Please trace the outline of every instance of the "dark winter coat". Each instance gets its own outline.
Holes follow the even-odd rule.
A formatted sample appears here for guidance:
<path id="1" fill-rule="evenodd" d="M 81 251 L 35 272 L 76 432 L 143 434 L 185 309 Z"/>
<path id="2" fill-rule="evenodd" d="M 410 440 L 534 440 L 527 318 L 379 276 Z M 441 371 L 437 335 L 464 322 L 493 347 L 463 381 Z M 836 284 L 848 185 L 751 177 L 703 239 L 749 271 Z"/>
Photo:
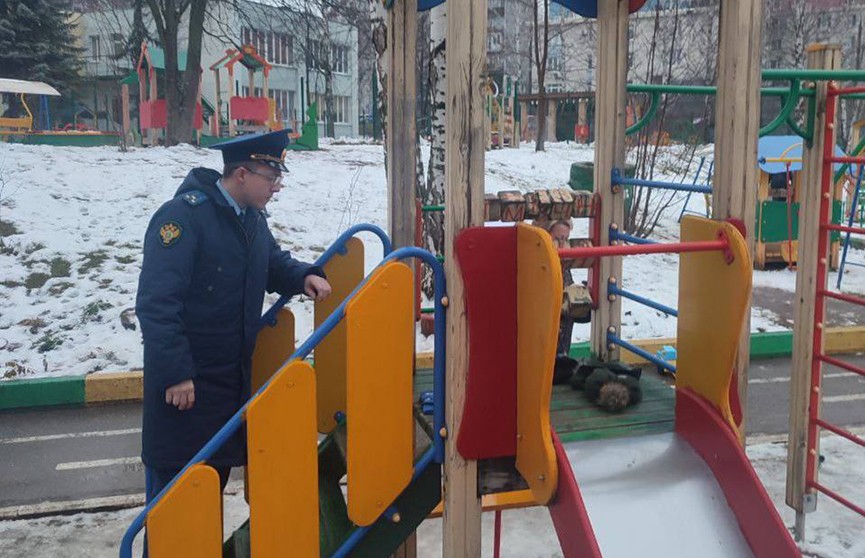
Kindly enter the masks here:
<path id="1" fill-rule="evenodd" d="M 154 215 L 146 232 L 136 308 L 144 340 L 144 386 L 142 460 L 146 466 L 162 469 L 181 468 L 249 398 L 251 359 L 261 316 L 265 290 L 291 296 L 302 292 L 305 275 L 314 274 L 324 276 L 320 268 L 299 262 L 277 246 L 263 212 L 248 207 L 242 222 L 215 185 L 220 174 L 210 169 L 196 168 L 189 173 L 173 199 L 165 203 Z M 210 460 L 216 466 L 235 466 L 245 464 L 245 437 L 242 431 Z M 182 411 L 164 401 L 166 388 L 192 378 L 195 389 L 195 402 L 191 409 Z"/>

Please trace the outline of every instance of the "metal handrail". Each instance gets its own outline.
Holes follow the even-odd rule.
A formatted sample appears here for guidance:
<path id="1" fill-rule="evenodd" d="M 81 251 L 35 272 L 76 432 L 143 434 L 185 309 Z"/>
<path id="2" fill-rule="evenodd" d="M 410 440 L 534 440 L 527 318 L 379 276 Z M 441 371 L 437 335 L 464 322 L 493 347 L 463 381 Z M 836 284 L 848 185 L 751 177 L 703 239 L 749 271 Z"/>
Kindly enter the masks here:
<path id="1" fill-rule="evenodd" d="M 374 232 L 382 238 L 387 255 L 376 269 L 387 262 L 409 258 L 421 259 L 431 267 L 434 275 L 435 302 L 434 381 L 434 425 L 432 458 L 439 464 L 444 460 L 444 435 L 447 431 L 444 419 L 444 398 L 445 380 L 444 373 L 446 321 L 443 302 L 446 297 L 444 267 L 427 251 L 417 248 L 403 248 L 390 253 L 390 241 L 380 228 L 370 225 L 358 225 L 340 236 L 331 248 L 340 243 L 344 244 L 354 233 L 362 230 Z M 237 432 L 245 420 L 246 409 L 251 401 L 265 390 L 269 384 L 269 379 L 191 459 L 175 477 L 135 518 L 123 536 L 120 549 L 120 558 L 132 558 L 132 545 L 136 536 L 143 528 L 147 515 L 181 476 L 193 465 L 208 459 L 232 436 Z M 374 273 L 370 273 L 294 353 L 286 362 L 307 357 L 321 340 L 329 334 L 344 317 L 346 305 L 368 281 Z M 322 255 L 316 263 L 324 262 L 338 252 L 339 248 Z M 427 467 L 426 454 L 416 466 L 416 475 L 420 466 Z"/>

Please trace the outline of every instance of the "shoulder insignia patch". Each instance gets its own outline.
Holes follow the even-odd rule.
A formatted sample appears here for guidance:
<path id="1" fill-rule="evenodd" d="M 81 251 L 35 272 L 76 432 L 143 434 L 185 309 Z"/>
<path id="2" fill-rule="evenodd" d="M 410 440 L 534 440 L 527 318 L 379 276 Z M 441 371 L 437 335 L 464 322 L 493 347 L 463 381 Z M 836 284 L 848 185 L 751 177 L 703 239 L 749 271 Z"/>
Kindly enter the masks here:
<path id="1" fill-rule="evenodd" d="M 189 205 L 196 206 L 202 203 L 208 199 L 208 195 L 203 192 L 198 190 L 194 190 L 186 193 L 181 196 Z"/>
<path id="2" fill-rule="evenodd" d="M 164 247 L 169 247 L 176 243 L 180 238 L 182 234 L 182 228 L 177 222 L 167 222 L 160 227 L 159 234 L 161 242 Z"/>

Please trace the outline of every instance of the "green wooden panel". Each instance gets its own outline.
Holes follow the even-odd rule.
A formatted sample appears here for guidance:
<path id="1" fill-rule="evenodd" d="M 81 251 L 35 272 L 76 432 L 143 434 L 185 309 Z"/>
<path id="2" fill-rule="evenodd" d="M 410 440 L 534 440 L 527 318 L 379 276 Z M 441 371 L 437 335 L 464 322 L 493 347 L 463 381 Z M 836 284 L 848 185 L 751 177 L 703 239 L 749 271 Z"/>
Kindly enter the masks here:
<path id="1" fill-rule="evenodd" d="M 757 223 L 760 227 L 760 242 L 780 242 L 788 239 L 788 207 L 786 201 L 762 201 L 757 216 Z M 798 227 L 799 203 L 794 203 L 789 206 L 792 219 L 792 240 L 798 240 Z M 842 214 L 842 203 L 838 200 L 834 200 L 832 210 L 832 222 L 837 224 L 841 222 Z M 840 238 L 840 233 L 833 231 L 831 238 L 833 242 Z"/>

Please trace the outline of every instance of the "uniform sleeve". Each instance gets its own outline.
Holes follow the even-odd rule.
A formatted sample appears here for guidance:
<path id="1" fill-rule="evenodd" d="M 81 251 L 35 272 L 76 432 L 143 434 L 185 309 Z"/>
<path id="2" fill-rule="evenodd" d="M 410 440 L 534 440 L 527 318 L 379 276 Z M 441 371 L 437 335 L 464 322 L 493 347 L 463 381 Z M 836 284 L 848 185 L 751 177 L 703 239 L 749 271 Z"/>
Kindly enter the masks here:
<path id="1" fill-rule="evenodd" d="M 277 292 L 282 295 L 291 296 L 303 293 L 304 278 L 308 275 L 315 275 L 325 278 L 325 273 L 321 267 L 299 261 L 293 258 L 289 252 L 279 247 L 268 227 L 267 232 L 269 244 L 269 262 L 267 288 L 267 292 Z"/>
<path id="2" fill-rule="evenodd" d="M 155 214 L 148 227 L 144 242 L 144 255 L 136 302 L 136 314 L 140 323 L 144 342 L 144 368 L 149 382 L 153 382 L 162 390 L 181 382 L 195 377 L 195 370 L 185 324 L 182 317 L 185 295 L 192 281 L 197 242 L 192 223 L 190 207 L 178 201 L 172 201 L 165 205 Z"/>

